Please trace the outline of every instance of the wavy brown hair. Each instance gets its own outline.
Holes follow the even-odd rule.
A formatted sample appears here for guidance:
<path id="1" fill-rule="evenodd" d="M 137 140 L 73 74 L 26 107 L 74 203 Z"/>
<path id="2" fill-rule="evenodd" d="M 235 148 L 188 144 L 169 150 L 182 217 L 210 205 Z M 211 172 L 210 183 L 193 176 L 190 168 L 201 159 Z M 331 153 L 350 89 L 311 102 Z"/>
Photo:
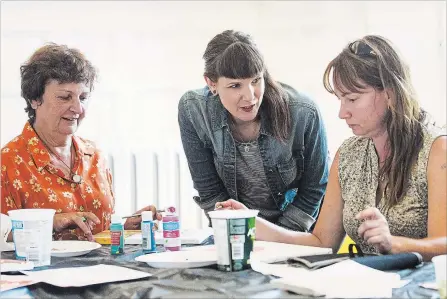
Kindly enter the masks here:
<path id="1" fill-rule="evenodd" d="M 370 86 L 377 90 L 381 91 L 385 89 L 390 91 L 390 100 L 388 104 L 388 109 L 383 120 L 388 134 L 387 147 L 389 151 L 389 155 L 386 159 L 383 166 L 379 171 L 379 178 L 388 178 L 384 192 L 386 201 L 385 205 L 388 209 L 400 202 L 406 194 L 408 188 L 412 170 L 417 161 L 419 152 L 422 148 L 424 134 L 423 127 L 426 117 L 426 113 L 420 107 L 411 81 L 409 68 L 399 55 L 391 42 L 381 36 L 369 35 L 346 46 L 340 54 L 330 62 L 325 71 L 323 78 L 323 83 L 326 90 L 334 95 L 334 90 L 330 82 L 330 73 L 332 72 L 333 84 L 345 91 L 361 93 L 366 86 Z"/>
<path id="2" fill-rule="evenodd" d="M 265 85 L 264 98 L 260 109 L 264 111 L 267 119 L 266 123 L 270 125 L 273 135 L 278 139 L 282 141 L 286 140 L 289 136 L 289 132 L 291 123 L 291 119 L 287 102 L 287 94 L 283 89 L 280 84 L 273 80 L 266 67 L 263 57 L 250 35 L 238 31 L 230 30 L 226 30 L 213 38 L 208 44 L 203 56 L 205 63 L 205 70 L 204 74 L 215 83 L 221 77 L 236 79 L 244 79 L 256 76 L 262 73 L 264 75 Z"/>

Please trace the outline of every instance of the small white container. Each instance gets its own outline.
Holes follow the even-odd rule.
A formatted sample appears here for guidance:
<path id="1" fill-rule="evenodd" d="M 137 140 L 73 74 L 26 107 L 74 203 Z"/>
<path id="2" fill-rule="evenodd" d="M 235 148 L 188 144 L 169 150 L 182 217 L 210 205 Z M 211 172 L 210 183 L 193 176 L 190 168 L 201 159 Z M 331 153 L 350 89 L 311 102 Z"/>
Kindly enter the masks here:
<path id="1" fill-rule="evenodd" d="M 446 279 L 447 273 L 446 275 L 447 267 L 447 255 L 443 254 L 445 255 L 439 255 L 432 258 L 432 261 L 434 265 L 435 269 L 436 279 L 440 296 L 441 299 L 445 299 L 447 298 L 446 289 Z"/>
<path id="2" fill-rule="evenodd" d="M 51 265 L 51 254 L 53 223 L 53 218 L 55 214 L 55 209 L 20 209 L 8 211 L 8 213 L 12 222 L 12 229 L 15 248 L 16 259 L 30 261 L 34 263 L 35 267 Z"/>

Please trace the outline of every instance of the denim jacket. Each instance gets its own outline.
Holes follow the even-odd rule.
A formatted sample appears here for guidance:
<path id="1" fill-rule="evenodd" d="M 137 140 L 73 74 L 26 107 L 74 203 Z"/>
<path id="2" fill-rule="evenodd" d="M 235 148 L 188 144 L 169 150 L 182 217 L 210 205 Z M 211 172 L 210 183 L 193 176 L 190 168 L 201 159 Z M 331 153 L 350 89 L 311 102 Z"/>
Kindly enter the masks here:
<path id="1" fill-rule="evenodd" d="M 289 96 L 288 104 L 291 116 L 291 129 L 289 138 L 284 142 L 277 140 L 273 135 L 268 124 L 261 105 L 259 112 L 261 119 L 260 135 L 258 142 L 269 187 L 277 208 L 283 212 L 278 222 L 285 220 L 293 225 L 295 230 L 308 231 L 315 221 L 326 188 L 328 177 L 328 152 L 326 131 L 318 108 L 312 100 L 285 84 L 281 84 Z M 200 196 L 194 199 L 199 206 L 207 212 L 214 209 L 215 203 L 232 198 L 238 200 L 236 184 L 236 171 L 235 167 L 236 147 L 228 123 L 229 112 L 223 107 L 218 96 L 213 96 L 208 87 L 202 89 L 187 91 L 182 97 L 179 103 L 178 117 L 182 142 L 192 177 L 194 185 Z"/>

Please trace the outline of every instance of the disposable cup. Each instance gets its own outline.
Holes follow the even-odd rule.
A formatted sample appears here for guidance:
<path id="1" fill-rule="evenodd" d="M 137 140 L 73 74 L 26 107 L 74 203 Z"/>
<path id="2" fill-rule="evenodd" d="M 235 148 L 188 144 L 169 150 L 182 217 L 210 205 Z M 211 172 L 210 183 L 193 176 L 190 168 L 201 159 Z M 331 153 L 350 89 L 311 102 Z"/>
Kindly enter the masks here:
<path id="1" fill-rule="evenodd" d="M 436 280 L 441 299 L 445 299 L 447 298 L 446 289 L 446 281 L 447 259 L 447 255 L 439 255 L 432 258 L 432 261 L 434 265 L 435 269 Z"/>
<path id="2" fill-rule="evenodd" d="M 1 233 L 0 238 L 4 241 L 6 242 L 9 234 L 12 228 L 11 220 L 9 216 L 4 214 L 0 214 L 1 223 L 0 226 Z"/>
<path id="3" fill-rule="evenodd" d="M 253 250 L 253 245 L 255 238 L 255 226 L 258 210 L 219 210 L 209 212 L 214 232 L 214 239 L 217 249 L 218 258 L 217 265 L 219 270 L 230 272 L 242 270 L 250 268 L 250 255 Z"/>
<path id="4" fill-rule="evenodd" d="M 20 209 L 8 211 L 8 213 L 12 222 L 12 228 L 16 259 L 21 260 L 32 261 L 36 267 L 45 266 L 50 265 L 51 261 L 52 232 L 53 228 L 53 218 L 55 213 L 55 209 Z"/>

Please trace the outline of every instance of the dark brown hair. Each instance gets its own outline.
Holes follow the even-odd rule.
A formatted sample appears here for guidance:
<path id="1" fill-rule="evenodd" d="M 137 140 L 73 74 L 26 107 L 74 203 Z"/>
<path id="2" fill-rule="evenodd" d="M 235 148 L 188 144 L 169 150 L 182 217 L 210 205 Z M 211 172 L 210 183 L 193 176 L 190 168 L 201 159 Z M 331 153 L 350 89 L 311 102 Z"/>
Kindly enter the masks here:
<path id="1" fill-rule="evenodd" d="M 50 43 L 34 51 L 36 52 L 20 67 L 21 79 L 21 93 L 26 102 L 25 112 L 27 112 L 31 125 L 35 121 L 35 111 L 31 106 L 31 101 L 36 100 L 42 103 L 45 87 L 51 80 L 55 80 L 61 83 L 84 83 L 92 90 L 97 76 L 95 68 L 92 65 L 79 50 L 73 48 L 69 48 L 65 45 L 58 45 L 54 43 Z"/>
<path id="2" fill-rule="evenodd" d="M 390 90 L 389 108 L 385 115 L 383 122 L 385 123 L 388 136 L 387 146 L 390 153 L 379 172 L 379 178 L 388 178 L 385 188 L 386 208 L 390 208 L 400 202 L 406 194 L 408 188 L 412 170 L 417 161 L 419 153 L 423 145 L 423 127 L 426 117 L 426 113 L 420 107 L 411 81 L 409 68 L 399 55 L 391 43 L 383 37 L 375 35 L 369 35 L 350 44 L 334 59 L 330 62 L 325 71 L 323 79 L 324 86 L 327 91 L 334 94 L 334 90 L 330 82 L 330 74 L 333 70 L 333 84 L 343 91 L 356 92 L 361 93 L 365 87 L 370 86 L 379 91 Z"/>
<path id="3" fill-rule="evenodd" d="M 244 79 L 256 76 L 262 73 L 264 76 L 265 84 L 264 99 L 260 109 L 264 110 L 267 119 L 266 123 L 270 124 L 273 135 L 278 139 L 283 141 L 287 139 L 289 134 L 291 119 L 287 102 L 287 94 L 279 84 L 273 80 L 268 71 L 264 62 L 264 59 L 250 35 L 238 31 L 230 30 L 226 30 L 213 38 L 208 44 L 203 56 L 205 63 L 205 70 L 204 74 L 215 83 L 221 77 L 236 79 Z"/>

